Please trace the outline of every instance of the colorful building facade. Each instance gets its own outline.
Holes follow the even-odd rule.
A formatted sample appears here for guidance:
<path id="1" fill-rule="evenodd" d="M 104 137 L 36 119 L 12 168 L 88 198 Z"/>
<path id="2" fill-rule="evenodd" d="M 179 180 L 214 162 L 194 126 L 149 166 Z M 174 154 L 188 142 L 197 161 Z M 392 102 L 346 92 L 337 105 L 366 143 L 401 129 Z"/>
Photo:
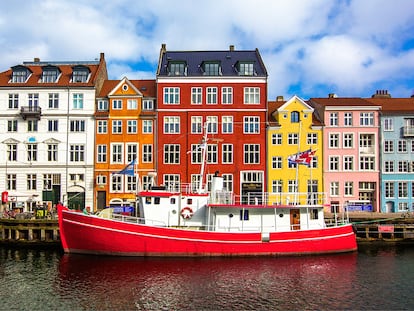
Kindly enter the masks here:
<path id="1" fill-rule="evenodd" d="M 95 184 L 94 193 L 96 209 L 100 209 L 110 206 L 117 206 L 122 207 L 135 205 L 136 194 L 139 189 L 145 189 L 149 187 L 152 175 L 155 171 L 154 149 L 155 145 L 154 137 L 156 94 L 156 87 L 155 80 L 131 80 L 124 78 L 120 80 L 106 80 L 97 98 L 96 121 L 95 161 Z"/>

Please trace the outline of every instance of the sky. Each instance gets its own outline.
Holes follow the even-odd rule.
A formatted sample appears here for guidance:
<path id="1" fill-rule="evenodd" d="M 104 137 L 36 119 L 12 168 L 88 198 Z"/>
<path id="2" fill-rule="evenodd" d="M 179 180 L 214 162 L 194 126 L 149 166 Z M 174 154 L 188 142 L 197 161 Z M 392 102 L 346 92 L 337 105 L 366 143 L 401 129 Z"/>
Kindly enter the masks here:
<path id="1" fill-rule="evenodd" d="M 0 1 L 0 71 L 6 71 L 11 67 L 38 57 L 42 61 L 82 61 L 99 59 L 100 52 L 105 53 L 109 79 L 155 79 L 161 44 L 165 43 L 169 51 L 226 50 L 233 44 L 236 50 L 259 50 L 268 72 L 268 100 L 274 100 L 280 95 L 286 98 L 296 95 L 306 100 L 312 97 L 327 97 L 331 92 L 343 97 L 370 97 L 378 90 L 387 90 L 394 97 L 409 97 L 414 94 L 414 0 L 207 0 L 23 0 Z"/>

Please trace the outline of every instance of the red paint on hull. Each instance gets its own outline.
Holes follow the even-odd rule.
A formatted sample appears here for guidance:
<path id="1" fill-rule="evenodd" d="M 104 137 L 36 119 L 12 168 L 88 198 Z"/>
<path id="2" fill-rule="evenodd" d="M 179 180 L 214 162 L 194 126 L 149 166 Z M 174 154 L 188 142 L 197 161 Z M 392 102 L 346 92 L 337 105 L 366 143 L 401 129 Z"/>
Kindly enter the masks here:
<path id="1" fill-rule="evenodd" d="M 59 221 L 61 241 L 64 251 L 68 253 L 80 253 L 137 256 L 246 256 L 269 255 L 279 256 L 284 255 L 298 255 L 349 252 L 357 249 L 356 239 L 351 225 L 314 230 L 305 230 L 285 232 L 272 232 L 263 242 L 261 232 L 249 233 L 215 232 L 196 230 L 188 230 L 150 226 L 139 224 L 134 224 L 116 221 L 69 211 L 64 208 L 59 208 Z"/>

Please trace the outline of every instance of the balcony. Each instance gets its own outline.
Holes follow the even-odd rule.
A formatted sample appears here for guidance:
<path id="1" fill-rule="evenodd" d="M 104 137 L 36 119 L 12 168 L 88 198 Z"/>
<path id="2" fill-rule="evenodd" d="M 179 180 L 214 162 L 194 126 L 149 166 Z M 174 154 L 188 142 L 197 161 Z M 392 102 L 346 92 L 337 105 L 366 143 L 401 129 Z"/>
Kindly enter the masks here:
<path id="1" fill-rule="evenodd" d="M 406 137 L 414 137 L 414 126 L 408 125 L 410 126 L 404 126 L 403 129 L 403 136 Z"/>
<path id="2" fill-rule="evenodd" d="M 40 120 L 41 114 L 41 107 L 35 106 L 22 106 L 20 110 L 20 114 L 24 120 L 29 119 L 35 119 Z"/>

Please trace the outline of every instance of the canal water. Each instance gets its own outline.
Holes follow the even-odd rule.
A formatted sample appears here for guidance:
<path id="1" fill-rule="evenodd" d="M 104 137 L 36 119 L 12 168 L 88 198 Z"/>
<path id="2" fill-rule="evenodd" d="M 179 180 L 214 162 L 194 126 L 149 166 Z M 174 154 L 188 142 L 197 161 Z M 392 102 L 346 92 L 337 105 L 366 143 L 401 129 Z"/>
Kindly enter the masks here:
<path id="1" fill-rule="evenodd" d="M 60 250 L 17 249 L 0 247 L 0 310 L 414 310 L 414 245 L 396 246 L 370 245 L 360 247 L 357 253 L 323 256 L 268 258 L 194 258 L 179 259 L 157 258 L 128 258 L 75 255 L 63 255 Z"/>

